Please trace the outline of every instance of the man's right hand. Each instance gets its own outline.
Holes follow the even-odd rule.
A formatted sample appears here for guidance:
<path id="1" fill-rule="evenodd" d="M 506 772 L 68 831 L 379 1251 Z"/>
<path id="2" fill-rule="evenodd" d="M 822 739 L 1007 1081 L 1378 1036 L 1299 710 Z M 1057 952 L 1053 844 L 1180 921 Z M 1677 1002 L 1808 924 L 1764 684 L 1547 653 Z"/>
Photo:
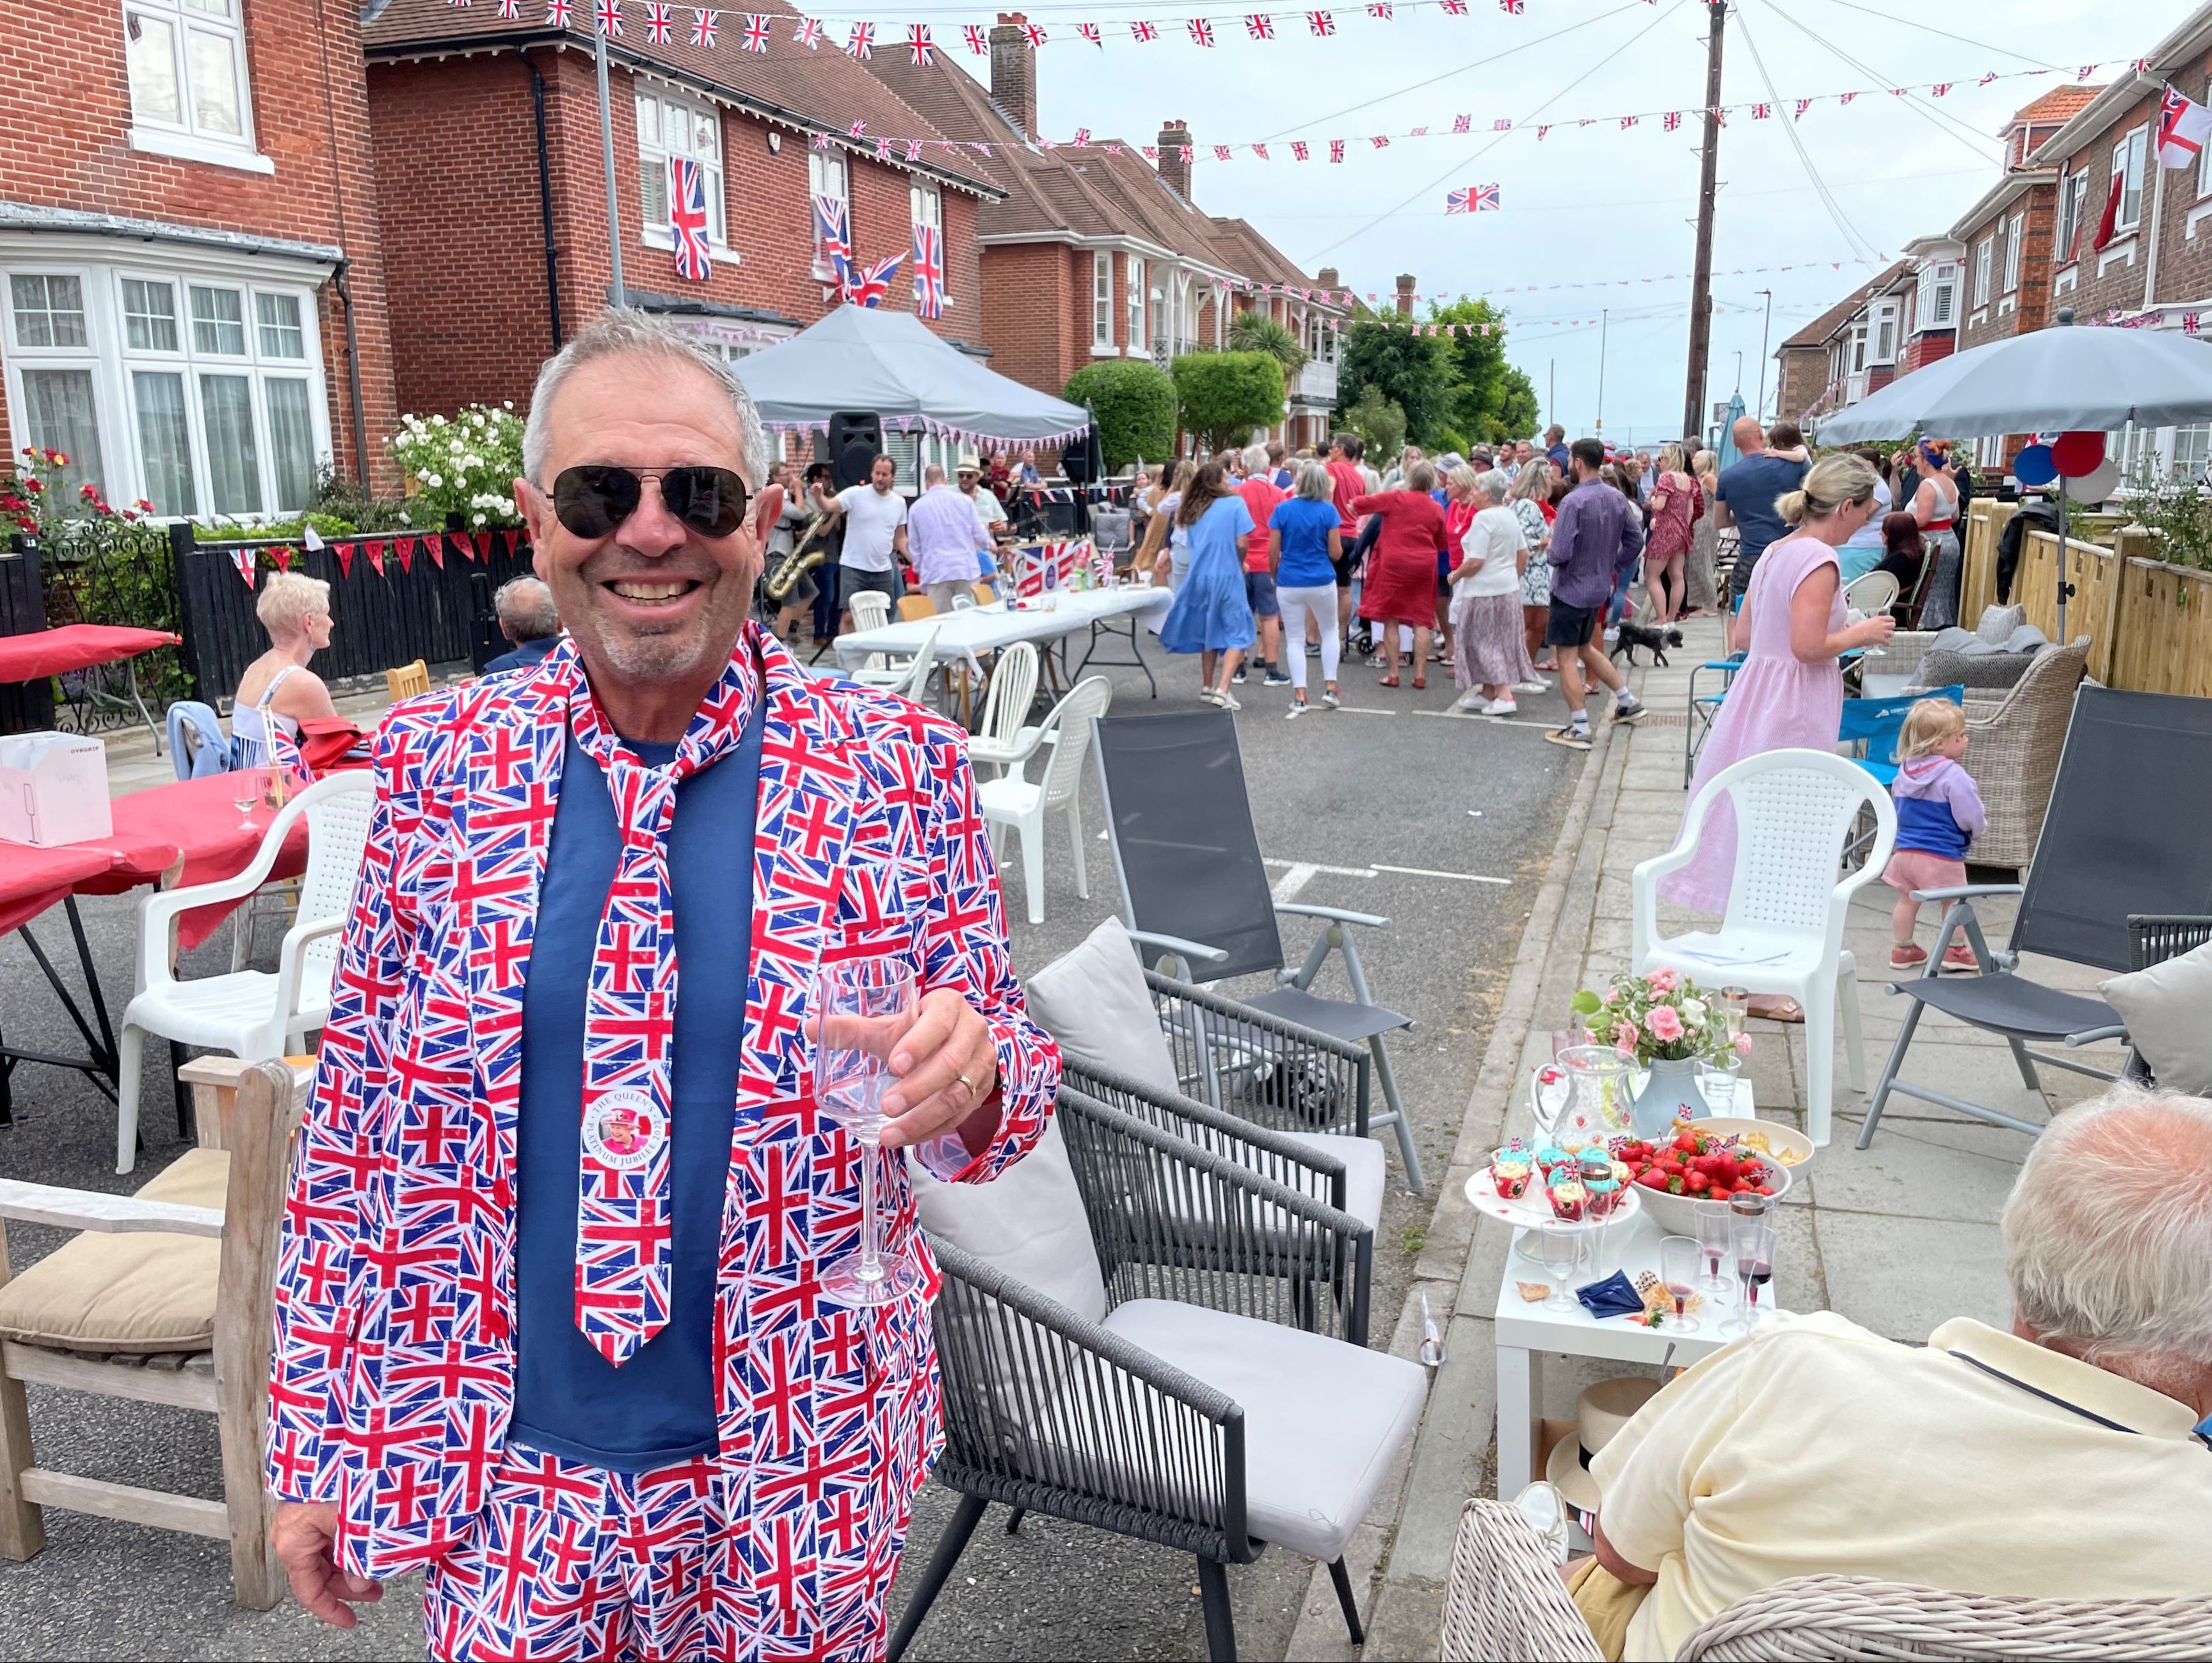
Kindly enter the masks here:
<path id="1" fill-rule="evenodd" d="M 333 1556 L 339 1510 L 334 1503 L 278 1502 L 270 1528 L 271 1545 L 289 1576 L 294 1595 L 302 1607 L 325 1623 L 339 1629 L 351 1629 L 359 1621 L 349 1603 L 380 1600 L 381 1585 L 341 1570 Z"/>

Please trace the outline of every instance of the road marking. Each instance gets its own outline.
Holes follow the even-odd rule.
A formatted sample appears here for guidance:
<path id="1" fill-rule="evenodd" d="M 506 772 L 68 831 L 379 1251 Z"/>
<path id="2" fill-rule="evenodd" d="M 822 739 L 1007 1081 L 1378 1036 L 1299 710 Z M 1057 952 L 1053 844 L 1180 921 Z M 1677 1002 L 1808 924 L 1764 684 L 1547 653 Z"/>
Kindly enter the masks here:
<path id="1" fill-rule="evenodd" d="M 1373 870 L 1378 871 L 1510 886 L 1511 880 L 1476 874 L 1468 874 L 1378 864 Z"/>
<path id="2" fill-rule="evenodd" d="M 1336 714 L 1360 715 L 1386 716 L 1395 716 L 1401 713 L 1395 709 L 1375 707 L 1356 707 L 1340 705 L 1335 710 Z"/>
<path id="3" fill-rule="evenodd" d="M 1300 862 L 1269 857 L 1263 862 L 1267 866 L 1284 868 L 1284 874 L 1274 885 L 1271 894 L 1276 902 L 1291 901 L 1316 875 L 1326 874 L 1371 880 L 1382 873 L 1421 876 L 1506 886 L 1512 881 L 1503 878 L 1378 864 L 1368 868 L 1352 868 L 1313 862 Z"/>
<path id="4" fill-rule="evenodd" d="M 1549 731 L 1549 722 L 1542 719 L 1516 719 L 1510 717 L 1482 717 L 1477 713 L 1443 710 L 1419 710 L 1411 713 L 1415 716 L 1437 718 L 1466 722 L 1479 722 L 1487 727 L 1511 728 L 1540 732 Z"/>

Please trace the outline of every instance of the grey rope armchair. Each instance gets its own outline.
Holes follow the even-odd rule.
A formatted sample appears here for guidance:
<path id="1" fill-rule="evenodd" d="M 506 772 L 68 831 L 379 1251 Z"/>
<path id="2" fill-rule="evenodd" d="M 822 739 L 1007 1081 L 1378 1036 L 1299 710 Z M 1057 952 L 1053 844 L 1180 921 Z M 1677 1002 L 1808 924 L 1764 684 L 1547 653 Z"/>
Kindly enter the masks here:
<path id="1" fill-rule="evenodd" d="M 1182 1086 L 1191 1097 L 1259 1124 L 1291 1132 L 1337 1132 L 1368 1136 L 1373 1060 L 1367 1046 L 1336 1038 L 1232 998 L 1148 969 L 1143 972 Z"/>

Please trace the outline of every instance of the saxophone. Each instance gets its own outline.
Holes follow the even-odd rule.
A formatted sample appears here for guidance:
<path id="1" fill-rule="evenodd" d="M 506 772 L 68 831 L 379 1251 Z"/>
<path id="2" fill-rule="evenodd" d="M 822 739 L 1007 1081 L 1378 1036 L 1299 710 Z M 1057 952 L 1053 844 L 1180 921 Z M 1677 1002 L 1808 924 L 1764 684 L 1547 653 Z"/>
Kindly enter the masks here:
<path id="1" fill-rule="evenodd" d="M 763 588 L 768 600 L 781 607 L 804 573 L 824 563 L 827 557 L 827 539 L 823 534 L 833 516 L 826 512 L 818 512 L 796 540 L 791 551 L 781 559 L 765 580 Z"/>

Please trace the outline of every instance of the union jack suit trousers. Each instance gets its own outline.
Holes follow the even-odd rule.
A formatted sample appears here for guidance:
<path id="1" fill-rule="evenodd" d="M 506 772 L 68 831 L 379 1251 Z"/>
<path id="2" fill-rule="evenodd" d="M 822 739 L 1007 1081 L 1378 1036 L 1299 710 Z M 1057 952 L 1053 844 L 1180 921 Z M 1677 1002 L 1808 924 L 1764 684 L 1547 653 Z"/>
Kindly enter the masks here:
<path id="1" fill-rule="evenodd" d="M 718 1451 L 699 1479 L 637 1478 L 511 1453 L 505 1447 L 514 1387 L 515 1122 L 520 1093 L 521 1007 L 565 741 L 568 687 L 581 673 L 565 641 L 538 666 L 403 702 L 379 731 L 373 825 L 340 958 L 280 1243 L 268 1444 L 270 1481 L 282 1499 L 336 1503 L 340 1562 L 355 1574 L 380 1578 L 430 1566 L 434 1622 L 464 1637 L 470 1655 L 498 1655 L 509 1617 L 531 1655 L 580 1654 L 530 1628 L 566 1597 L 552 1562 L 593 1547 L 574 1572 L 593 1611 L 617 1604 L 644 1655 L 866 1656 L 880 1645 L 881 1594 L 896 1569 L 911 1500 L 942 1441 L 934 1353 L 927 1319 L 938 1280 L 901 1163 L 885 1162 L 886 1240 L 923 1262 L 922 1296 L 889 1307 L 855 1310 L 817 1299 L 819 1267 L 858 1246 L 860 1145 L 820 1114 L 812 1096 L 804 1001 L 815 968 L 827 958 L 896 954 L 909 959 L 926 989 L 957 989 L 990 1024 L 996 1043 L 1002 1099 L 990 1147 L 956 1175 L 967 1182 L 993 1178 L 1035 1144 L 1060 1075 L 1053 1043 L 1027 1017 L 1011 969 L 996 877 L 959 728 L 896 697 L 849 685 L 811 683 L 775 640 L 753 629 L 764 725 L 757 821 L 748 865 L 755 902 L 745 1027 L 715 1303 Z M 702 1627 L 687 1629 L 666 1570 L 636 1582 L 637 1543 L 669 1525 L 678 1540 L 696 1528 L 701 1548 Z M 585 1654 L 618 1623 L 580 1611 L 566 1633 Z M 519 1530 L 536 1569 L 525 1578 L 512 1568 Z"/>

